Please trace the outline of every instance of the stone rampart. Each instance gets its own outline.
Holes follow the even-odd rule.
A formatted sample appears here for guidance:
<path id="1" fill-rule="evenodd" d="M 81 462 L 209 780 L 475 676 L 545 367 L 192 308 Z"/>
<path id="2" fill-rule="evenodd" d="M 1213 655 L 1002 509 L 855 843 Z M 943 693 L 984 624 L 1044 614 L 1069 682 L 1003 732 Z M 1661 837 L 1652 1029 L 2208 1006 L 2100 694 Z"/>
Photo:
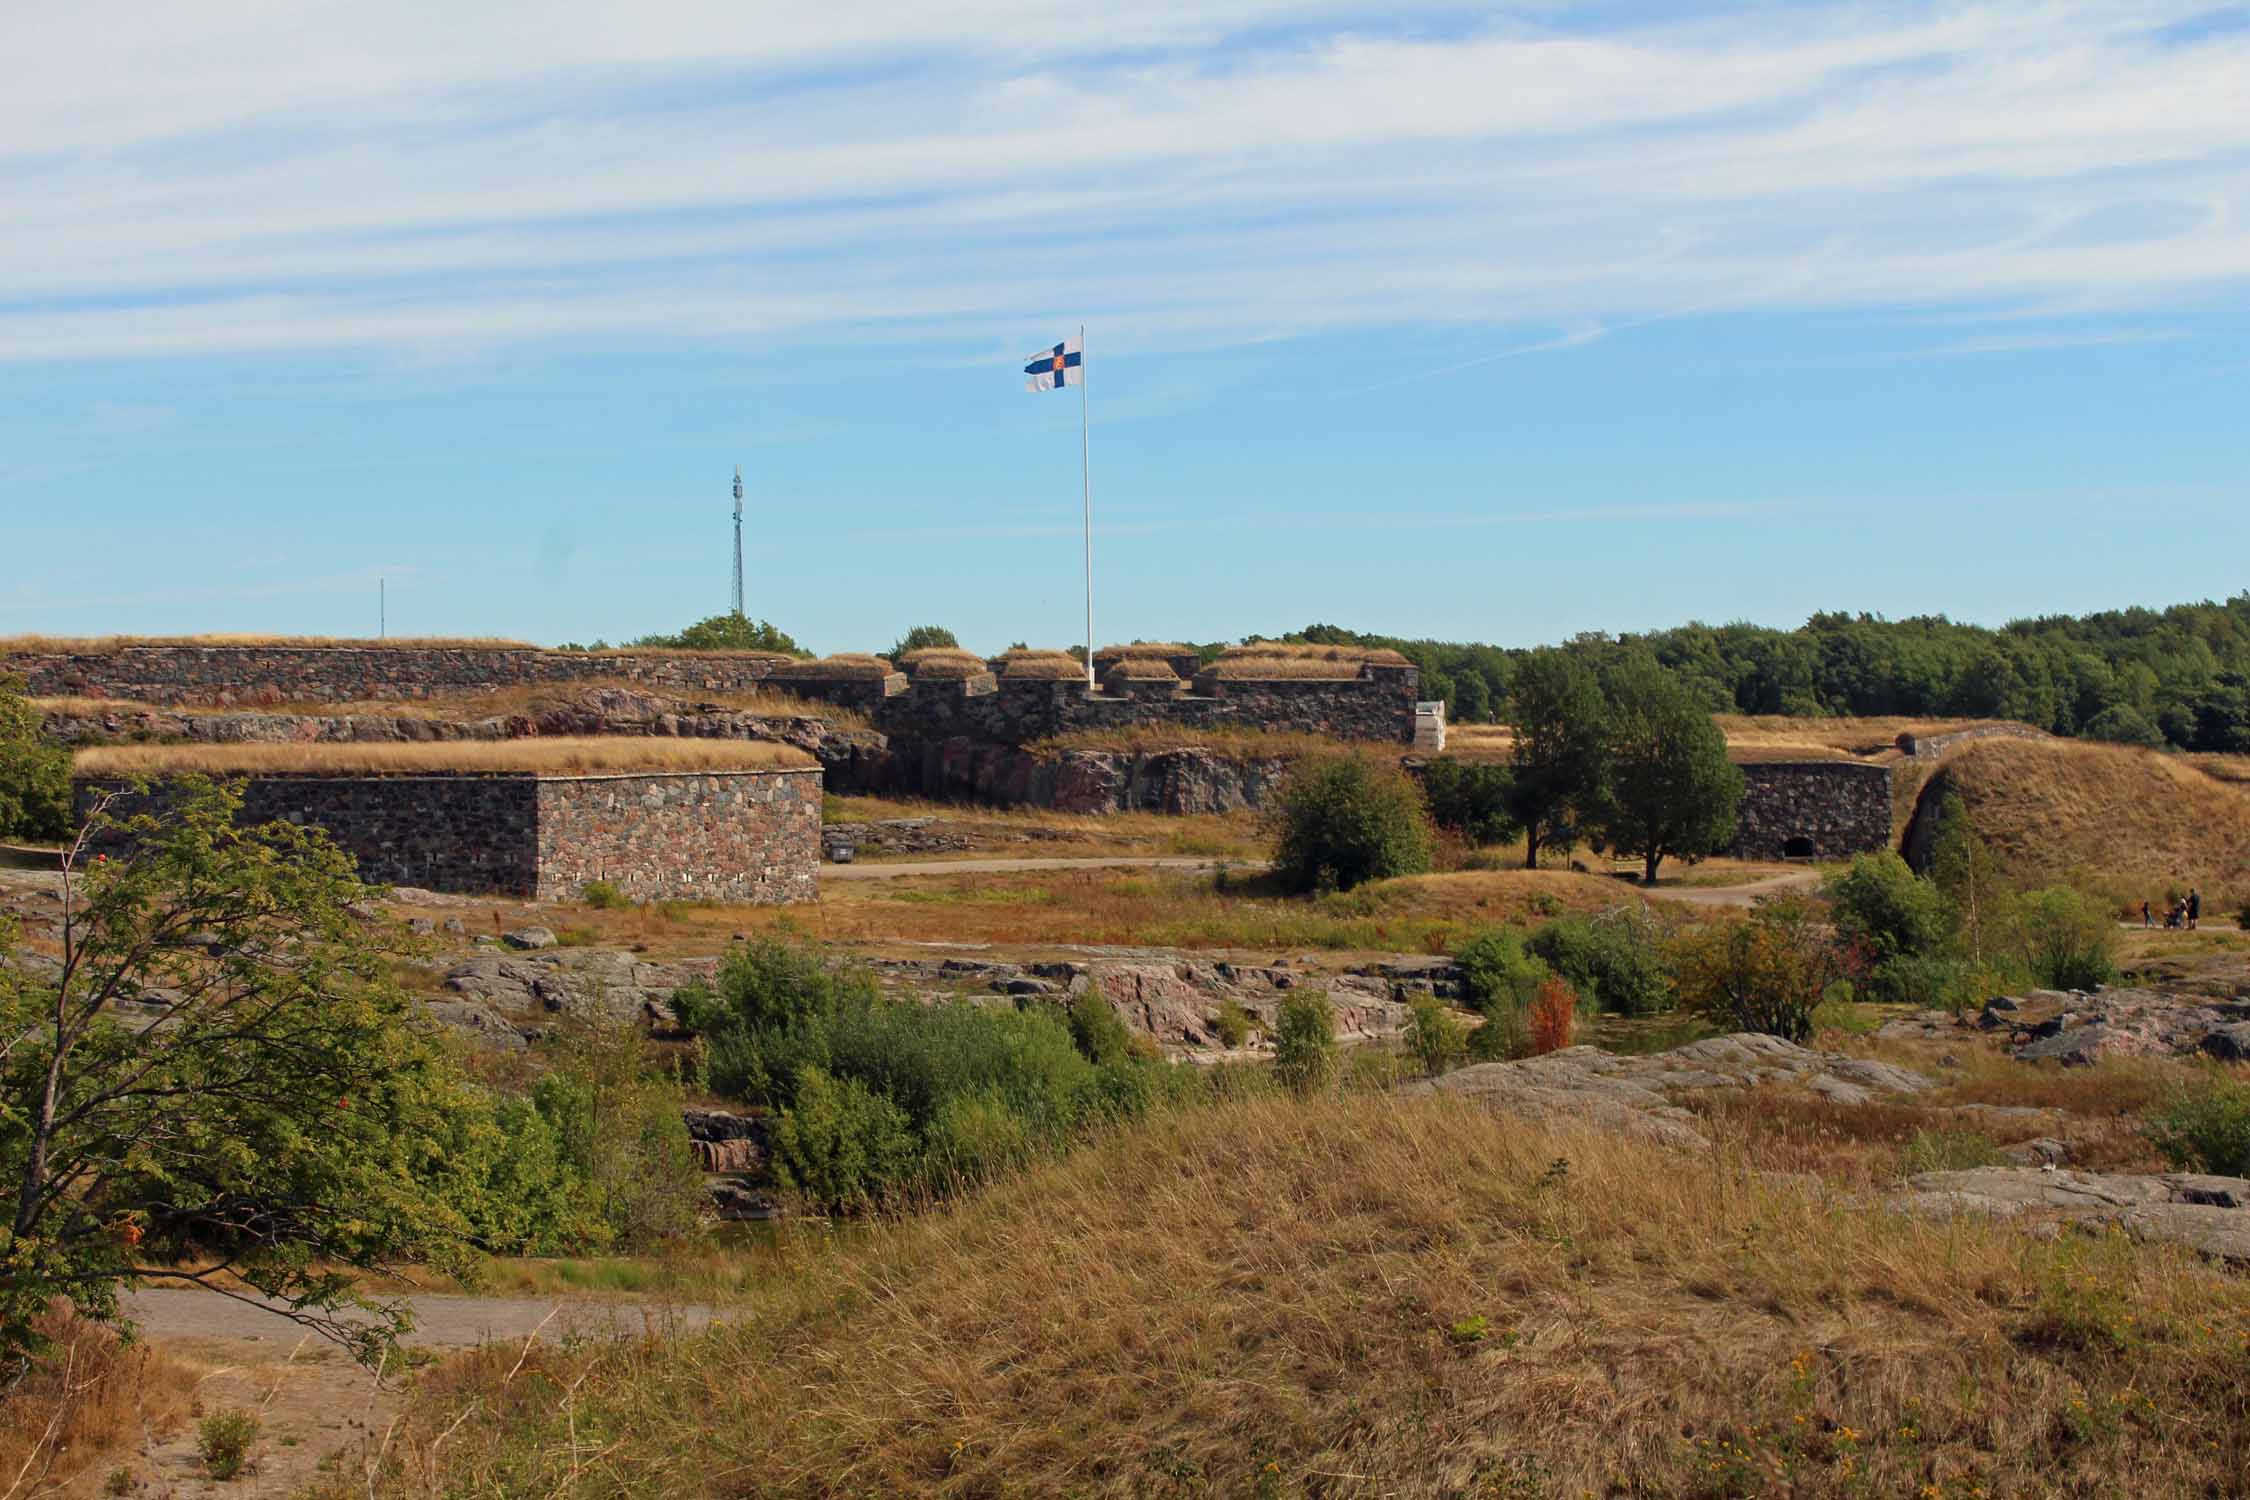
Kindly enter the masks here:
<path id="1" fill-rule="evenodd" d="M 1746 782 L 1735 841 L 1726 854 L 1754 859 L 1808 858 L 1831 859 L 1888 847 L 1891 835 L 1891 772 L 1888 766 L 1852 761 L 1757 762 L 1739 765 Z"/>
<path id="2" fill-rule="evenodd" d="M 519 688 L 622 679 L 662 693 L 742 692 L 770 682 L 792 694 L 863 712 L 882 733 L 912 742 L 965 737 L 1014 746 L 1071 732 L 1159 724 L 1198 728 L 1245 727 L 1303 732 L 1349 741 L 1410 744 L 1419 674 L 1411 666 L 1367 666 L 1353 679 L 1221 679 L 1199 692 L 1113 694 L 1092 690 L 1082 681 L 909 678 L 824 680 L 783 671 L 788 659 L 759 653 L 555 652 L 532 648 L 429 646 L 219 646 L 182 644 L 125 646 L 94 652 L 0 654 L 0 673 L 25 676 L 32 696 L 110 698 L 157 704 L 254 708 L 282 704 L 438 699 Z"/>
<path id="3" fill-rule="evenodd" d="M 635 899 L 694 899 L 774 903 L 816 900 L 822 773 L 813 768 L 750 771 L 562 776 L 523 773 L 351 776 L 268 774 L 240 778 L 243 823 L 282 821 L 319 828 L 357 861 L 362 878 L 374 883 L 537 900 L 575 899 L 586 881 L 604 878 Z M 117 788 L 114 781 L 80 780 L 76 791 L 81 816 L 99 793 Z M 142 811 L 165 796 L 160 785 L 149 794 L 128 794 L 113 812 Z"/>
<path id="4" fill-rule="evenodd" d="M 2047 732 L 2027 724 L 2015 723 L 1996 723 L 1932 735 L 1899 734 L 1896 741 L 1897 748 L 1909 757 L 1920 760 L 1939 759 L 1961 744 L 1988 738 L 2050 738 Z"/>
<path id="5" fill-rule="evenodd" d="M 236 646 L 179 644 L 125 646 L 89 652 L 0 654 L 0 675 L 23 675 L 32 696 L 120 698 L 158 704 L 239 705 L 425 699 L 618 678 L 674 692 L 739 692 L 753 689 L 789 658 L 761 653 L 629 652 L 556 652 L 528 648 L 456 646 Z"/>

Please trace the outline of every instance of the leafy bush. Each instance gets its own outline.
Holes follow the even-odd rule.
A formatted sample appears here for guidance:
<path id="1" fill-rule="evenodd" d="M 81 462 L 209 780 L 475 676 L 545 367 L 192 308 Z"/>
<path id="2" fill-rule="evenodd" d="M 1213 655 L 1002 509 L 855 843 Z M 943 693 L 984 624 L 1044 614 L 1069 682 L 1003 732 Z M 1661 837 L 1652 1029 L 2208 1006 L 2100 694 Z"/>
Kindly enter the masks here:
<path id="1" fill-rule="evenodd" d="M 1544 1055 L 1571 1046 L 1579 998 L 1567 983 L 1559 977 L 1550 977 L 1541 986 L 1525 1017 L 1527 1049 L 1530 1055 Z"/>
<path id="2" fill-rule="evenodd" d="M 904 1112 L 856 1079 L 835 1079 L 815 1065 L 805 1064 L 793 1075 L 792 1104 L 780 1115 L 773 1132 L 774 1169 L 780 1184 L 813 1207 L 829 1211 L 851 1211 L 878 1203 L 905 1185 L 918 1151 Z"/>
<path id="3" fill-rule="evenodd" d="M 1515 929 L 1496 926 L 1480 930 L 1456 948 L 1453 957 L 1462 970 L 1465 995 L 1471 1007 L 1489 1016 L 1502 1007 L 1520 1012 L 1528 1006 L 1551 971 L 1543 960 L 1528 952 L 1522 937 Z"/>
<path id="4" fill-rule="evenodd" d="M 631 1019 L 604 1017 L 597 1006 L 588 1017 L 569 1020 L 558 1029 L 548 1049 L 554 1065 L 531 1087 L 531 1104 L 557 1140 L 557 1154 L 609 1243 L 621 1249 L 643 1249 L 694 1230 L 705 1199 L 701 1172 L 685 1128 L 678 1083 L 652 1072 L 643 1057 L 641 1029 Z"/>
<path id="5" fill-rule="evenodd" d="M 1627 1016 L 1646 1016 L 1668 1010 L 1673 1002 L 1672 980 L 1663 932 L 1656 919 L 1640 908 L 1620 908 L 1591 918 L 1573 915 L 1547 922 L 1534 932 L 1527 946 L 1597 1009 Z"/>
<path id="6" fill-rule="evenodd" d="M 1438 826 L 1456 831 L 1472 847 L 1509 841 L 1521 831 L 1509 810 L 1512 784 L 1509 769 L 1501 764 L 1460 761 L 1452 757 L 1438 757 L 1423 768 L 1422 785 L 1431 818 Z"/>
<path id="7" fill-rule="evenodd" d="M 1275 1027 L 1275 1071 L 1283 1083 L 1299 1093 L 1309 1093 L 1328 1086 L 1337 1076 L 1337 1049 L 1332 1008 L 1324 992 L 1293 990 L 1280 1004 Z"/>
<path id="8" fill-rule="evenodd" d="M 1091 984 L 1072 1004 L 1069 1011 L 1069 1026 L 1073 1041 L 1082 1055 L 1095 1064 L 1117 1064 L 1129 1060 L 1133 1050 L 1133 1036 L 1097 984 Z"/>
<path id="9" fill-rule="evenodd" d="M 1431 832 L 1420 789 L 1404 771 L 1357 754 L 1309 758 L 1299 763 L 1266 818 L 1275 875 L 1292 890 L 1347 889 L 1366 882 L 1428 871 L 1431 863 Z"/>
<path id="10" fill-rule="evenodd" d="M 921 625 L 910 628 L 884 655 L 894 662 L 909 651 L 937 648 L 959 648 L 959 642 L 954 633 L 945 627 L 933 625 Z"/>
<path id="11" fill-rule="evenodd" d="M 2128 745 L 2159 748 L 2166 744 L 2162 732 L 2142 714 L 2130 705 L 2112 704 L 2099 712 L 2080 729 L 2081 737 Z"/>
<path id="12" fill-rule="evenodd" d="M 591 880 L 584 883 L 581 890 L 581 898 L 584 904 L 603 910 L 617 910 L 629 908 L 633 903 L 614 883 L 604 880 Z"/>
<path id="13" fill-rule="evenodd" d="M 1915 875 L 1898 853 L 1887 849 L 1855 856 L 1847 870 L 1829 878 L 1823 892 L 1832 904 L 1832 921 L 1840 938 L 1858 945 L 1873 966 L 1898 957 L 1918 958 L 1936 951 L 1945 935 L 1941 895 L 1934 884 Z"/>
<path id="14" fill-rule="evenodd" d="M 1433 1076 L 1445 1072 L 1459 1061 L 1465 1050 L 1463 1030 L 1441 1001 L 1431 997 L 1421 997 L 1412 1002 L 1404 1039 L 1406 1049 L 1422 1066 L 1425 1073 Z"/>
<path id="15" fill-rule="evenodd" d="M 1965 961 L 1941 955 L 1911 956 L 1901 954 L 1882 960 L 1860 976 L 1855 985 L 1865 999 L 1875 1003 L 1906 1004 L 1959 1011 L 1974 1002 L 1976 970 Z"/>
<path id="16" fill-rule="evenodd" d="M 1678 995 L 1689 1010 L 1724 1031 L 1762 1032 L 1800 1043 L 1812 1034 L 1814 1012 L 1831 986 L 1844 977 L 1843 954 L 1823 931 L 1808 903 L 1791 898 L 1763 903 L 1747 921 L 1718 924 L 1684 933 L 1673 946 Z"/>
<path id="17" fill-rule="evenodd" d="M 628 647 L 773 652 L 800 656 L 807 655 L 791 637 L 768 622 L 751 620 L 743 615 L 730 612 L 705 618 L 673 634 L 651 634 L 625 642 Z"/>
<path id="18" fill-rule="evenodd" d="M 72 822 L 71 758 L 68 751 L 42 742 L 39 736 L 40 717 L 22 695 L 22 678 L 0 676 L 0 837 L 66 838 Z"/>
<path id="19" fill-rule="evenodd" d="M 2250 1084 L 2213 1077 L 2195 1086 L 2174 1092 L 2148 1119 L 2143 1129 L 2149 1140 L 2173 1167 L 2222 1176 L 2250 1177 Z"/>
<path id="20" fill-rule="evenodd" d="M 1222 1000 L 1211 1022 L 1213 1030 L 1223 1045 L 1230 1049 L 1240 1048 L 1248 1042 L 1253 1030 L 1251 1017 L 1242 1005 L 1231 996 Z"/>
<path id="21" fill-rule="evenodd" d="M 2117 977 L 2115 921 L 2102 902 L 2070 888 L 2057 886 L 2029 892 L 2017 900 L 2012 918 L 2018 950 L 2029 973 L 2043 988 L 2086 990 L 2111 982 Z"/>
<path id="22" fill-rule="evenodd" d="M 843 1212 L 882 1203 L 913 1187 L 936 1194 L 982 1181 L 1040 1154 L 1064 1149 L 1091 1127 L 1176 1103 L 1208 1086 L 1204 1074 L 1138 1055 L 1134 1037 L 1097 990 L 1080 996 L 1068 1011 L 1048 1004 L 1021 1011 L 958 1000 L 934 1006 L 886 999 L 863 968 L 828 964 L 812 949 L 773 939 L 731 951 L 710 988 L 674 1004 L 708 1049 L 708 1076 L 715 1090 L 798 1118 L 785 1151 L 777 1128 L 776 1159 L 787 1185 L 811 1205 Z"/>
<path id="23" fill-rule="evenodd" d="M 244 1471 L 250 1449 L 261 1431 L 261 1420 L 255 1412 L 243 1409 L 227 1409 L 205 1416 L 198 1425 L 197 1440 L 198 1452 L 212 1478 L 219 1481 L 230 1480 Z"/>

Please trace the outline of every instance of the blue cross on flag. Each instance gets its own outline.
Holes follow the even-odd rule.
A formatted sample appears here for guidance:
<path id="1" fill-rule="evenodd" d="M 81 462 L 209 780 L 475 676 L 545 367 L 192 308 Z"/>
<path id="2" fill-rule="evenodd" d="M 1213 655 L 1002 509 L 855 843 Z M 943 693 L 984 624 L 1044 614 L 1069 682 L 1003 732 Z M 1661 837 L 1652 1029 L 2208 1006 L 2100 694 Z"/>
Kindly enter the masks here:
<path id="1" fill-rule="evenodd" d="M 1031 357 L 1024 368 L 1027 376 L 1027 390 L 1037 392 L 1083 384 L 1081 338 L 1069 338 Z"/>

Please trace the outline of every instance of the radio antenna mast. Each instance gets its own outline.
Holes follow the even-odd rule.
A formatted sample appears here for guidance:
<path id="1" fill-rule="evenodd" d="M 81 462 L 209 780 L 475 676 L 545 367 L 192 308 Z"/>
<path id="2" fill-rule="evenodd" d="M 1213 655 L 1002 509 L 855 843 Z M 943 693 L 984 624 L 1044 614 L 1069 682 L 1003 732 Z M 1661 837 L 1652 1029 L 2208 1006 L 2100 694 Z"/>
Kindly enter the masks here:
<path id="1" fill-rule="evenodd" d="M 744 491 L 740 468 L 736 465 L 733 482 L 733 500 L 734 542 L 732 588 L 732 610 L 737 619 L 744 617 L 744 578 L 742 544 L 743 505 Z"/>

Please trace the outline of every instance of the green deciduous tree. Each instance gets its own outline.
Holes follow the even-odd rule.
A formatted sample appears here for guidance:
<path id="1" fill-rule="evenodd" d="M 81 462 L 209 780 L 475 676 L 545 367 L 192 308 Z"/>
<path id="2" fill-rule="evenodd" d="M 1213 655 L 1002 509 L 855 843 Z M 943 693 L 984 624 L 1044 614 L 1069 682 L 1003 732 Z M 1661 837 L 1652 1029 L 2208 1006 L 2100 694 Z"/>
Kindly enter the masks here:
<path id="1" fill-rule="evenodd" d="M 1724 1031 L 1762 1032 L 1800 1043 L 1813 1033 L 1813 1014 L 1830 986 L 1845 976 L 1844 954 L 1824 930 L 1810 904 L 1793 898 L 1766 902 L 1747 921 L 1715 923 L 1683 933 L 1673 945 L 1676 981 L 1682 1005 Z"/>
<path id="2" fill-rule="evenodd" d="M 1417 784 L 1395 765 L 1383 764 L 1362 755 L 1311 756 L 1299 762 L 1266 818 L 1276 875 L 1293 890 L 1347 889 L 1365 882 L 1427 871 L 1431 861 L 1431 837 L 1424 800 Z"/>
<path id="3" fill-rule="evenodd" d="M 67 750 L 43 743 L 39 736 L 40 716 L 24 698 L 22 678 L 0 676 L 0 837 L 63 838 L 68 832 L 71 807 L 70 755 Z"/>
<path id="4" fill-rule="evenodd" d="M 1595 673 L 1573 654 L 1558 649 L 1534 652 L 1520 664 L 1511 683 L 1506 719 L 1514 730 L 1509 795 L 1511 816 L 1526 835 L 1526 866 L 1535 867 L 1542 844 L 1573 841 L 1574 820 L 1600 805 L 1608 774 L 1603 702 Z"/>
<path id="5" fill-rule="evenodd" d="M 1645 657 L 1619 663 L 1606 677 L 1608 776 L 1594 821 L 1613 846 L 1643 856 L 1646 882 L 1654 884 L 1662 859 L 1675 856 L 1696 858 L 1723 848 L 1733 837 L 1744 784 L 1742 773 L 1728 760 L 1725 738 L 1709 714 L 1676 679 Z"/>
<path id="6" fill-rule="evenodd" d="M 884 655 L 895 663 L 905 652 L 931 648 L 957 648 L 960 644 L 953 632 L 941 626 L 933 625 L 919 625 L 909 629 Z"/>
<path id="7" fill-rule="evenodd" d="M 97 1318 L 116 1315 L 119 1290 L 147 1280 L 227 1284 L 226 1275 L 288 1305 L 284 1314 L 368 1352 L 397 1332 L 404 1314 L 356 1291 L 352 1270 L 420 1259 L 458 1265 L 469 1227 L 439 1188 L 456 1111 L 474 1108 L 409 998 L 389 979 L 384 949 L 351 909 L 369 895 L 344 855 L 318 833 L 284 824 L 237 828 L 238 792 L 192 777 L 173 784 L 165 814 L 91 818 L 89 832 L 126 838 L 125 850 L 90 861 L 84 834 L 68 860 L 57 958 L 21 953 L 16 932 L 0 929 L 0 1354 L 32 1347 L 31 1320 L 58 1294 Z M 348 1305 L 369 1310 L 374 1321 L 352 1324 L 338 1315 Z"/>
<path id="8" fill-rule="evenodd" d="M 1520 831 L 1511 811 L 1512 777 L 1506 765 L 1463 761 L 1448 755 L 1431 760 L 1423 769 L 1423 787 L 1432 820 L 1440 826 L 1454 830 L 1470 844 L 1480 846 L 1504 842 Z"/>
<path id="9" fill-rule="evenodd" d="M 768 622 L 729 612 L 708 617 L 671 634 L 652 634 L 627 642 L 630 647 L 696 650 L 775 652 L 801 656 L 808 654 L 787 634 Z"/>

